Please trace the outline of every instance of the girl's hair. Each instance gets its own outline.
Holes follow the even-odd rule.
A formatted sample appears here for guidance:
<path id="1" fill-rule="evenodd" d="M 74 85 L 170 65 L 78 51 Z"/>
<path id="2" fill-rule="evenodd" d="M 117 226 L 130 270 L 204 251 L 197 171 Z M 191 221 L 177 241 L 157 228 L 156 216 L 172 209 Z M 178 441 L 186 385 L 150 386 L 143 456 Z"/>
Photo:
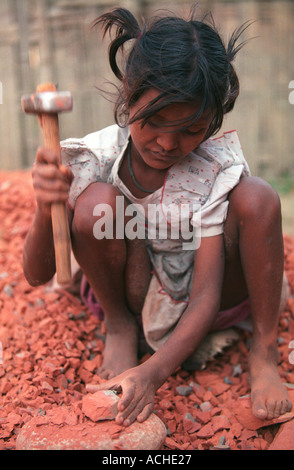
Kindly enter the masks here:
<path id="1" fill-rule="evenodd" d="M 224 115 L 232 110 L 239 93 L 239 81 L 232 63 L 237 53 L 246 42 L 237 45 L 240 36 L 249 25 L 248 21 L 234 31 L 226 48 L 212 20 L 210 24 L 204 20 L 201 21 L 194 19 L 194 7 L 188 21 L 176 16 L 158 17 L 153 18 L 141 29 L 140 25 L 131 12 L 123 8 L 118 8 L 99 17 L 93 22 L 93 26 L 102 25 L 103 37 L 109 32 L 116 28 L 116 34 L 109 47 L 109 60 L 111 68 L 116 77 L 123 83 L 115 107 L 115 120 L 120 126 L 122 117 L 128 117 L 128 111 L 148 89 L 153 88 L 159 92 L 159 96 L 137 112 L 135 116 L 128 123 L 141 119 L 143 127 L 151 117 L 165 107 L 174 103 L 195 103 L 195 113 L 187 119 L 178 119 L 172 124 L 187 127 L 197 120 L 205 109 L 212 113 L 211 123 L 206 138 L 216 134 L 222 125 Z M 135 40 L 130 44 L 124 71 L 118 66 L 117 55 L 119 50 L 124 51 L 126 43 L 131 40 Z"/>

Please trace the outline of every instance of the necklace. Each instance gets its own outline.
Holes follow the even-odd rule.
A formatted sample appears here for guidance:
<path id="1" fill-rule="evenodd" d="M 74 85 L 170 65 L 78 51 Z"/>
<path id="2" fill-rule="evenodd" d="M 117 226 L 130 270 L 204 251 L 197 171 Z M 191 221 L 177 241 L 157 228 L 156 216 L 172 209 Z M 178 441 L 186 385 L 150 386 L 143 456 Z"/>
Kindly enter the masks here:
<path id="1" fill-rule="evenodd" d="M 129 144 L 128 149 L 127 156 L 128 164 L 128 168 L 133 181 L 136 187 L 142 191 L 148 193 L 152 193 L 155 191 L 153 190 L 149 190 L 142 187 L 137 181 L 132 167 L 131 156 L 131 144 Z"/>

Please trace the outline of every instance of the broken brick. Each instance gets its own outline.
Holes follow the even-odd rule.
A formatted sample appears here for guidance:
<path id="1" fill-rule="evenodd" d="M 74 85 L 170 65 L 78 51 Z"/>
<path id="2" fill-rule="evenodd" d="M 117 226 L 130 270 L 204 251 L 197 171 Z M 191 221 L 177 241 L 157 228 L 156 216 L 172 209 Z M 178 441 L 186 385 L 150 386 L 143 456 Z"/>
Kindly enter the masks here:
<path id="1" fill-rule="evenodd" d="M 118 412 L 117 408 L 117 404 L 119 399 L 115 392 L 106 390 L 107 391 L 98 391 L 92 394 L 87 394 L 83 397 L 82 404 L 82 410 L 86 416 L 95 422 L 105 420 L 114 420 Z"/>
<path id="2" fill-rule="evenodd" d="M 290 421 L 282 424 L 276 435 L 274 439 L 268 448 L 268 450 L 294 450 L 294 418 Z"/>

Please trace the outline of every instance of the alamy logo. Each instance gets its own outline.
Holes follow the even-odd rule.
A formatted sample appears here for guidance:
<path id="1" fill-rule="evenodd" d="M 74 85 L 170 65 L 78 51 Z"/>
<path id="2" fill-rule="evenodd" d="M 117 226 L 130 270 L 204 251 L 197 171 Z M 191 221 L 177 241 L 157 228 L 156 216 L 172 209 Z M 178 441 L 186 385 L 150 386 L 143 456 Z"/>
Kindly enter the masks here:
<path id="1" fill-rule="evenodd" d="M 293 105 L 294 105 L 294 90 L 290 92 L 289 95 L 289 103 Z M 290 81 L 289 85 L 289 89 L 294 89 L 294 80 Z"/>
<path id="2" fill-rule="evenodd" d="M 112 205 L 104 204 L 97 204 L 93 211 L 93 215 L 100 218 L 94 223 L 93 230 L 93 234 L 96 239 L 125 239 L 132 240 L 137 239 L 160 240 L 177 240 L 181 242 L 183 250 L 194 250 L 199 248 L 201 237 L 201 213 L 198 206 L 187 204 L 171 204 L 167 206 L 163 204 L 148 204 L 146 208 L 139 204 L 129 204 L 125 209 L 123 196 L 117 196 L 115 211 L 116 215 L 114 228 L 114 217 Z"/>

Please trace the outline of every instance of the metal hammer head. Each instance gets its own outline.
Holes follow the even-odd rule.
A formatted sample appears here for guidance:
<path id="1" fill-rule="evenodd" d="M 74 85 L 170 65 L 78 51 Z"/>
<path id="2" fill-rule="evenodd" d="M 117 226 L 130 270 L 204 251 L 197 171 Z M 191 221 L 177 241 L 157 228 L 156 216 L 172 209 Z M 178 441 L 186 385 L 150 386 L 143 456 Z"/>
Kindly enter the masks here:
<path id="1" fill-rule="evenodd" d="M 72 96 L 70 92 L 47 91 L 43 91 L 38 93 L 27 95 L 22 96 L 21 101 L 23 111 L 27 113 L 36 114 L 42 114 L 46 113 L 53 114 L 57 114 L 63 112 L 71 111 L 73 107 L 73 101 Z"/>

